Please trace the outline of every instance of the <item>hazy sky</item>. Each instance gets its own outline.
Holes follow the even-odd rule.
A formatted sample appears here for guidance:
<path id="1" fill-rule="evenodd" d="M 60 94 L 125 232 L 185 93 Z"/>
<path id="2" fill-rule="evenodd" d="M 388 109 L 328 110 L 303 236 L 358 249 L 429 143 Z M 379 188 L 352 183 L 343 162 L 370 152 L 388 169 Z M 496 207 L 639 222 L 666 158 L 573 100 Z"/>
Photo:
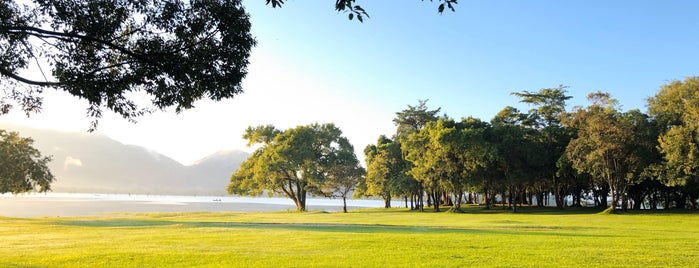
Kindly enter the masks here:
<path id="1" fill-rule="evenodd" d="M 334 12 L 334 1 L 286 1 L 284 8 L 276 9 L 264 5 L 265 0 L 249 0 L 244 3 L 250 14 L 258 46 L 253 49 L 243 94 L 222 102 L 200 101 L 196 108 L 177 115 L 171 110 L 144 116 L 134 125 L 110 113 L 101 120 L 98 131 L 124 143 L 144 146 L 187 164 L 222 149 L 246 149 L 242 134 L 248 125 L 272 124 L 280 128 L 290 128 L 300 124 L 334 122 L 353 143 L 358 153 L 381 134 L 392 135 L 395 128 L 391 120 L 397 112 L 420 99 L 429 99 L 429 108 L 441 107 L 443 112 L 456 119 L 467 116 L 489 120 L 507 104 L 526 110 L 510 92 L 568 85 L 572 105 L 587 105 L 585 95 L 598 90 L 610 92 L 627 109 L 645 109 L 645 100 L 667 82 L 699 74 L 699 22 L 696 18 L 699 0 L 645 1 L 641 0 L 609 1 L 567 1 L 553 0 L 503 1 L 462 0 L 455 13 L 437 14 L 437 3 L 415 0 L 357 0 L 372 16 L 363 23 L 347 20 L 347 14 Z M 90 127 L 85 114 L 86 103 L 62 93 L 52 91 L 45 93 L 44 111 L 27 119 L 19 110 L 1 117 L 0 121 L 60 130 L 85 131 Z"/>

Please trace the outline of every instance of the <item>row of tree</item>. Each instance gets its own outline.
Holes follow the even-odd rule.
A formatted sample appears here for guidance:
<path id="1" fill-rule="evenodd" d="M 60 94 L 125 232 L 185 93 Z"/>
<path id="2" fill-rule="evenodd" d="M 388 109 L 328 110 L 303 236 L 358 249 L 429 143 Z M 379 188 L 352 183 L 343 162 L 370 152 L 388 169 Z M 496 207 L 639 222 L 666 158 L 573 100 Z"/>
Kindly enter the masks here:
<path id="1" fill-rule="evenodd" d="M 648 99 L 648 115 L 636 110 L 622 112 L 619 105 L 608 93 L 598 92 L 589 95 L 590 106 L 566 110 L 566 87 L 548 88 L 533 92 L 528 91 L 513 93 L 532 108 L 526 112 L 507 106 L 488 122 L 470 116 L 457 121 L 439 113 L 440 109 L 428 110 L 425 100 L 398 113 L 394 121 L 397 126 L 396 136 L 389 138 L 381 135 L 376 144 L 367 146 L 365 150 L 367 173 L 355 194 L 359 196 L 381 196 L 389 207 L 394 197 L 402 197 L 412 208 L 422 210 L 427 205 L 438 211 L 441 206 L 451 206 L 453 210 L 459 210 L 462 202 L 483 202 L 486 208 L 491 208 L 497 198 L 515 211 L 523 204 L 543 206 L 551 201 L 561 208 L 567 205 L 580 206 L 583 200 L 593 200 L 599 207 L 642 209 L 696 207 L 699 196 L 699 135 L 699 78 L 694 77 L 664 85 L 657 95 Z"/>
<path id="2" fill-rule="evenodd" d="M 365 147 L 366 172 L 359 164 L 351 144 L 333 124 L 311 124 L 281 131 L 269 125 L 248 128 L 244 136 L 257 149 L 231 177 L 228 193 L 245 195 L 283 195 L 294 201 L 298 210 L 306 210 L 306 194 L 346 199 L 353 191 L 355 197 L 372 196 L 381 197 L 389 208 L 394 197 L 402 198 L 411 208 L 421 210 L 429 206 L 438 212 L 443 205 L 459 212 L 463 202 L 484 204 L 489 210 L 498 201 L 516 211 L 524 204 L 540 206 L 553 203 L 560 209 L 567 205 L 581 206 L 584 199 L 600 207 L 642 209 L 696 207 L 699 193 L 699 78 L 694 77 L 664 85 L 657 95 L 648 99 L 648 115 L 638 110 L 620 111 L 620 106 L 608 93 L 598 92 L 589 94 L 590 105 L 566 111 L 566 101 L 570 99 L 565 86 L 513 93 L 532 108 L 526 112 L 507 106 L 488 122 L 468 116 L 458 121 L 440 114 L 440 109 L 428 110 L 425 100 L 395 114 L 396 133 L 392 138 L 381 135 L 376 143 Z"/>

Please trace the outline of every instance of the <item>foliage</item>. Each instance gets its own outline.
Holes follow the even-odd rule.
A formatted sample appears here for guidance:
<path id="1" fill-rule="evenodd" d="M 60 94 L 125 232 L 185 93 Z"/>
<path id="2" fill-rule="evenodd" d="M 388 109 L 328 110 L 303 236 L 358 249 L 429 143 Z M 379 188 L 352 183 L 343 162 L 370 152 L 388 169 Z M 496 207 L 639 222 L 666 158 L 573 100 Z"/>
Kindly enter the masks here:
<path id="1" fill-rule="evenodd" d="M 392 120 L 397 127 L 396 135 L 399 139 L 403 139 L 412 133 L 420 131 L 428 122 L 435 121 L 439 118 L 438 114 L 442 108 L 439 108 L 429 111 L 426 104 L 428 100 L 419 100 L 417 106 L 408 105 L 408 108 L 400 112 L 396 112 L 396 118 Z"/>
<path id="2" fill-rule="evenodd" d="M 699 139 L 697 132 L 699 128 L 699 78 L 693 77 L 681 82 L 675 81 L 663 86 L 656 96 L 649 99 L 649 112 L 665 130 L 659 138 L 661 152 L 666 162 L 666 168 L 673 179 L 667 182 L 671 185 L 683 185 L 689 180 L 696 180 L 699 172 L 699 150 L 697 146 Z"/>
<path id="3" fill-rule="evenodd" d="M 348 19 L 352 20 L 356 17 L 359 22 L 364 22 L 364 17 L 369 18 L 368 12 L 360 6 L 356 4 L 356 0 L 335 0 L 335 10 L 339 12 L 348 12 Z M 447 8 L 454 12 L 455 10 L 455 6 L 458 2 L 458 0 L 437 0 L 441 3 L 438 6 L 438 12 L 441 14 Z M 283 6 L 285 0 L 265 0 L 267 5 L 271 4 L 274 8 Z M 433 0 L 429 1 L 433 3 Z"/>
<path id="4" fill-rule="evenodd" d="M 543 199 L 544 194 L 547 194 L 545 188 L 551 188 L 555 198 L 557 207 L 562 208 L 564 201 L 564 196 L 570 194 L 576 196 L 576 190 L 579 190 L 579 185 L 575 179 L 577 176 L 571 173 L 559 172 L 559 168 L 556 164 L 564 153 L 565 149 L 571 138 L 571 131 L 562 126 L 561 121 L 565 118 L 566 112 L 566 101 L 573 97 L 567 95 L 567 86 L 560 85 L 556 88 L 544 88 L 536 92 L 525 91 L 511 93 L 520 98 L 520 102 L 528 104 L 533 107 L 526 114 L 521 116 L 523 119 L 521 124 L 528 128 L 536 129 L 538 132 L 535 138 L 540 150 L 538 154 L 543 158 L 543 162 L 538 170 L 538 174 L 531 174 L 540 180 L 530 184 L 538 186 L 538 200 Z M 543 206 L 543 202 L 538 202 L 539 206 Z M 570 191 L 566 191 L 566 189 L 577 189 Z"/>
<path id="5" fill-rule="evenodd" d="M 4 130 L 0 130 L 0 194 L 5 193 L 10 193 L 17 194 L 32 191 L 45 192 L 50 190 L 50 185 L 55 179 L 47 165 L 51 161 L 51 157 L 43 157 L 40 152 L 32 146 L 33 139 L 20 137 L 17 132 L 8 132 Z"/>
<path id="6" fill-rule="evenodd" d="M 572 115 L 574 127 L 578 130 L 578 135 L 567 145 L 566 155 L 575 169 L 582 173 L 587 173 L 598 179 L 605 181 L 609 185 L 612 196 L 612 209 L 619 205 L 620 197 L 626 190 L 634 164 L 637 160 L 637 155 L 633 154 L 633 148 L 636 144 L 633 135 L 633 127 L 627 120 L 623 120 L 622 116 L 617 110 L 615 106 L 616 101 L 612 99 L 608 93 L 597 92 L 590 94 L 588 98 L 593 104 L 584 109 L 580 108 Z"/>
<path id="7" fill-rule="evenodd" d="M 408 163 L 404 161 L 400 142 L 389 139 L 383 135 L 379 137 L 376 145 L 368 145 L 365 149 L 365 161 L 367 165 L 367 175 L 364 182 L 365 188 L 364 192 L 358 193 L 361 195 L 374 196 L 378 196 L 384 199 L 386 208 L 391 207 L 391 201 L 393 196 L 402 195 L 407 195 L 414 191 L 416 181 L 407 173 Z"/>
<path id="8" fill-rule="evenodd" d="M 332 124 L 316 124 L 300 126 L 282 131 L 275 129 L 272 125 L 253 127 L 249 127 L 243 137 L 248 140 L 249 146 L 260 145 L 231 177 L 227 190 L 230 194 L 251 195 L 256 196 L 266 192 L 270 195 L 278 194 L 288 197 L 296 204 L 297 210 L 306 211 L 306 197 L 309 192 L 317 195 L 328 196 L 333 195 L 330 191 L 340 188 L 348 192 L 349 186 L 360 177 L 361 172 L 352 146 L 346 138 L 342 136 L 341 130 Z"/>
<path id="9" fill-rule="evenodd" d="M 250 32 L 250 20 L 240 0 L 198 0 L 194 1 L 174 0 L 129 0 L 117 1 L 103 0 L 77 1 L 55 0 L 0 0 L 0 50 L 3 56 L 0 60 L 0 85 L 4 88 L 0 100 L 0 115 L 7 113 L 17 103 L 28 114 L 40 111 L 42 106 L 42 92 L 48 88 L 63 91 L 88 102 L 87 115 L 93 119 L 91 130 L 95 129 L 104 109 L 110 110 L 131 121 L 153 110 L 174 107 L 176 112 L 193 108 L 196 101 L 205 98 L 217 101 L 232 97 L 243 92 L 241 83 L 247 73 L 250 51 L 256 42 Z M 362 22 L 370 15 L 354 0 L 335 0 L 335 9 L 339 12 L 348 12 L 348 18 Z M 438 12 L 442 13 L 447 8 L 454 11 L 458 0 L 439 0 Z M 272 8 L 281 7 L 285 0 L 265 0 Z M 27 72 L 38 69 L 42 77 L 27 76 Z M 150 98 L 150 104 L 138 103 L 143 95 Z"/>
<path id="10" fill-rule="evenodd" d="M 343 212 L 347 212 L 346 200 L 351 192 L 355 190 L 358 185 L 365 177 L 366 172 L 364 168 L 361 167 L 352 147 L 350 146 L 349 150 L 341 150 L 336 154 L 334 159 L 331 159 L 331 162 L 327 171 L 325 183 L 321 187 L 323 193 L 330 194 L 332 198 L 338 195 L 343 201 Z"/>
<path id="11" fill-rule="evenodd" d="M 195 101 L 204 98 L 219 100 L 232 97 L 242 92 L 241 82 L 246 75 L 249 54 L 256 41 L 251 35 L 249 17 L 239 0 L 179 1 L 132 0 L 116 1 L 99 0 L 95 1 L 34 0 L 30 3 L 3 0 L 0 4 L 0 49 L 5 56 L 0 59 L 0 77 L 5 84 L 5 97 L 0 104 L 9 105 L 8 98 L 18 100 L 27 112 L 40 110 L 41 104 L 40 92 L 49 88 L 65 91 L 88 102 L 88 115 L 94 118 L 93 129 L 104 107 L 130 120 L 149 111 L 142 108 L 132 99 L 135 91 L 151 96 L 151 106 L 160 109 L 174 106 L 177 112 L 193 107 Z M 34 61 L 44 77 L 38 78 L 24 76 Z M 47 62 L 50 70 L 43 64 L 38 62 Z"/>

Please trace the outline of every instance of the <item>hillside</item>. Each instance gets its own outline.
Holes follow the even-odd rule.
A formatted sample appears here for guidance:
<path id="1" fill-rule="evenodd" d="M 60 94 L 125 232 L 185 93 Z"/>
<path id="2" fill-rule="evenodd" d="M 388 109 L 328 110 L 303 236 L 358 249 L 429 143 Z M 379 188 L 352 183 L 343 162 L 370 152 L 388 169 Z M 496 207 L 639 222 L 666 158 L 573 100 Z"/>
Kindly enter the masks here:
<path id="1" fill-rule="evenodd" d="M 223 195 L 230 176 L 249 155 L 245 152 L 233 150 L 217 152 L 189 166 L 185 166 L 168 157 L 140 146 L 126 145 L 100 134 L 43 130 L 14 125 L 0 124 L 0 129 L 19 132 L 21 136 L 33 138 L 35 147 L 45 155 L 53 155 L 53 161 L 48 165 L 58 180 L 51 186 L 54 192 L 122 193 L 155 194 L 212 195 Z"/>

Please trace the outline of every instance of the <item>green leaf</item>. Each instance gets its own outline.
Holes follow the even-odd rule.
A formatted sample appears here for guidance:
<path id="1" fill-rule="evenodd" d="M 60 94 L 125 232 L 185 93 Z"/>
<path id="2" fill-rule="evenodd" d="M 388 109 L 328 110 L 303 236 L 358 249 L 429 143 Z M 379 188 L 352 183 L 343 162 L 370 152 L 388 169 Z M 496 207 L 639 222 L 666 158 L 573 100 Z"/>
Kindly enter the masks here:
<path id="1" fill-rule="evenodd" d="M 352 14 L 351 12 L 348 16 L 349 20 L 353 20 L 354 16 L 353 12 Z"/>

